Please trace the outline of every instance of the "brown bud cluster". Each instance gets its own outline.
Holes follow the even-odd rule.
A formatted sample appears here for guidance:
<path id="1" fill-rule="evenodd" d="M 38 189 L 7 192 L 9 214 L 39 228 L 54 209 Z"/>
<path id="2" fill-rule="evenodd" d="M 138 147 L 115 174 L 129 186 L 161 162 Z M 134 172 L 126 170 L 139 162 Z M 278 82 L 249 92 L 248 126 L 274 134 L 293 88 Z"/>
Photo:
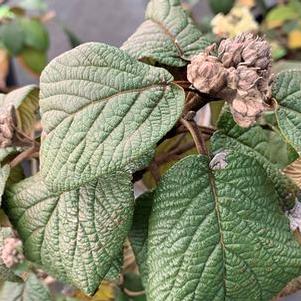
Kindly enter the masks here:
<path id="1" fill-rule="evenodd" d="M 24 256 L 22 250 L 22 243 L 20 239 L 13 237 L 9 237 L 5 239 L 3 248 L 1 254 L 1 258 L 6 266 L 6 267 L 11 268 L 15 266 L 17 264 L 24 260 Z"/>
<path id="2" fill-rule="evenodd" d="M 13 145 L 13 140 L 15 132 L 16 122 L 16 114 L 15 109 L 12 105 L 10 108 L 4 108 L 0 110 L 0 148 L 3 148 L 8 147 Z"/>
<path id="3" fill-rule="evenodd" d="M 235 120 L 241 127 L 248 127 L 254 124 L 261 113 L 269 109 L 267 101 L 271 96 L 271 83 L 272 79 L 271 66 L 271 50 L 269 45 L 263 38 L 257 37 L 251 34 L 242 34 L 232 39 L 226 39 L 221 42 L 217 50 L 217 56 L 212 54 L 213 46 L 209 46 L 204 52 L 193 58 L 187 69 L 187 78 L 193 85 L 197 89 L 202 92 L 222 97 L 229 102 L 232 113 Z"/>

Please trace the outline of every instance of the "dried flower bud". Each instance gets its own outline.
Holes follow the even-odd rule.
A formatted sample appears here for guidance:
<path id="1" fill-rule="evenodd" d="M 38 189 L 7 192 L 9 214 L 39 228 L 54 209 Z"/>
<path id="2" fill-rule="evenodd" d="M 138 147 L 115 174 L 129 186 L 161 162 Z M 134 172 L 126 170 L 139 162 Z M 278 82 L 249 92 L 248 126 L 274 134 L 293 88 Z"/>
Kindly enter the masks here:
<path id="1" fill-rule="evenodd" d="M 247 127 L 253 125 L 261 113 L 269 109 L 269 106 L 264 102 L 271 97 L 271 83 L 272 79 L 271 68 L 271 52 L 268 43 L 263 39 L 252 34 L 244 33 L 232 39 L 226 39 L 221 42 L 218 48 L 218 57 L 211 54 L 213 46 L 209 46 L 204 52 L 193 59 L 187 70 L 188 72 L 187 77 L 194 87 L 204 93 L 214 94 L 228 101 L 234 118 L 239 125 L 243 127 Z"/>
<path id="2" fill-rule="evenodd" d="M 10 108 L 6 109 L 1 109 L 0 112 L 0 147 L 2 148 L 11 146 L 13 143 L 13 139 L 15 131 L 16 123 L 16 114 L 15 109 L 12 105 Z"/>
<path id="3" fill-rule="evenodd" d="M 235 67 L 240 63 L 242 59 L 241 55 L 242 49 L 242 43 L 236 42 L 238 43 L 233 43 L 231 39 L 226 39 L 221 42 L 219 47 L 218 50 L 218 56 L 225 67 L 228 68 L 232 66 Z"/>
<path id="4" fill-rule="evenodd" d="M 268 43 L 264 39 L 249 33 L 247 34 L 243 33 L 232 39 L 227 39 L 222 41 L 218 49 L 218 56 L 221 61 L 225 67 L 235 66 L 234 67 L 238 66 L 238 64 L 242 64 L 253 67 L 257 67 L 261 69 L 265 69 L 269 67 L 271 60 L 271 49 Z"/>
<path id="5" fill-rule="evenodd" d="M 233 117 L 237 124 L 238 124 L 242 127 L 249 127 L 255 124 L 256 120 L 263 112 L 268 110 L 270 108 L 263 101 L 259 92 L 253 94 L 251 93 L 244 96 L 239 96 L 239 95 L 230 102 L 230 107 Z"/>
<path id="6" fill-rule="evenodd" d="M 9 268 L 13 267 L 14 266 L 24 260 L 24 256 L 22 250 L 22 244 L 21 240 L 14 237 L 9 237 L 5 239 L 4 246 L 2 252 L 1 257 L 5 265 Z"/>
<path id="7" fill-rule="evenodd" d="M 203 53 L 197 56 L 192 59 L 191 64 L 188 65 L 187 70 L 187 76 L 188 80 L 192 83 L 195 88 L 204 93 L 210 93 L 214 94 L 218 92 L 226 86 L 227 82 L 227 73 L 223 66 L 216 57 Z"/>
<path id="8" fill-rule="evenodd" d="M 241 96 L 243 94 L 247 94 L 249 90 L 255 87 L 256 87 L 258 80 L 259 82 L 260 77 L 257 72 L 257 70 L 253 68 L 249 68 L 246 66 L 238 66 L 237 71 L 237 87 L 238 92 Z M 244 92 L 241 94 L 239 92 L 239 91 Z"/>

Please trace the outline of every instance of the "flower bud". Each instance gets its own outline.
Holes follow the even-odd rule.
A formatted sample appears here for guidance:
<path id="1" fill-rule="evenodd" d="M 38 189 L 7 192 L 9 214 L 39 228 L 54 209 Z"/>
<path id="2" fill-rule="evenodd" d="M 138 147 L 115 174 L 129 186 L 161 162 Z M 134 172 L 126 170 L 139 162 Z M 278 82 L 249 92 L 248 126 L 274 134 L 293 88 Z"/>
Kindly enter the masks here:
<path id="1" fill-rule="evenodd" d="M 214 94 L 218 92 L 226 86 L 227 82 L 227 73 L 225 69 L 221 63 L 220 63 L 216 57 L 203 53 L 192 59 L 191 64 L 188 65 L 187 70 L 187 76 L 188 80 L 192 83 L 195 88 L 204 93 L 210 93 Z"/>
<path id="2" fill-rule="evenodd" d="M 243 96 L 239 96 L 239 95 L 230 102 L 230 106 L 233 117 L 237 124 L 243 127 L 248 127 L 253 125 L 261 114 L 269 109 L 268 105 L 263 102 L 260 92 L 255 93 L 251 92 L 251 93 Z"/>

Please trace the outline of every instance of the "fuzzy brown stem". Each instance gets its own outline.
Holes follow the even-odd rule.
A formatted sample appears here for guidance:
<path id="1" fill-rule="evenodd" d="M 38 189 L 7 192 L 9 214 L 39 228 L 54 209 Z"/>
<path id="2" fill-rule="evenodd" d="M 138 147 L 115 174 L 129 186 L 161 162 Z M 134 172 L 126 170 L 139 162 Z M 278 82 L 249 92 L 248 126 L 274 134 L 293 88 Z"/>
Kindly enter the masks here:
<path id="1" fill-rule="evenodd" d="M 197 125 L 194 120 L 189 121 L 183 118 L 181 118 L 180 121 L 185 128 L 189 131 L 193 139 L 197 150 L 199 154 L 203 154 L 208 155 L 208 152 L 206 146 L 205 141 L 202 135 L 201 131 Z"/>
<path id="2" fill-rule="evenodd" d="M 29 148 L 15 157 L 10 163 L 10 167 L 12 168 L 16 166 L 22 162 L 24 160 L 33 157 L 38 151 L 38 149 L 36 145 Z"/>

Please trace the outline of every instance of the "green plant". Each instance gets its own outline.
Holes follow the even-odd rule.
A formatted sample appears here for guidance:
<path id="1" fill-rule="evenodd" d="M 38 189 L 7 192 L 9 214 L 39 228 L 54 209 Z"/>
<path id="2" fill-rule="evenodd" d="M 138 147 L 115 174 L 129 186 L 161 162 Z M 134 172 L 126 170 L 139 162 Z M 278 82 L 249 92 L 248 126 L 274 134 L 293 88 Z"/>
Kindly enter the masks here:
<path id="1" fill-rule="evenodd" d="M 300 223 L 299 187 L 282 171 L 299 157 L 301 150 L 301 71 L 288 70 L 273 76 L 270 46 L 264 39 L 246 33 L 214 45 L 200 32 L 177 0 L 151 0 L 147 8 L 145 21 L 120 49 L 100 43 L 84 44 L 55 58 L 41 74 L 39 100 L 36 87 L 26 87 L 1 96 L 0 128 L 2 208 L 22 241 L 27 264 L 26 273 L 36 273 L 37 267 L 93 296 L 103 280 L 116 280 L 121 272 L 124 276 L 117 284 L 116 300 L 174 301 L 179 300 L 272 300 L 288 282 L 301 274 L 301 249 L 297 239 Z M 198 124 L 194 115 L 207 104 L 220 100 L 226 102 L 215 127 Z M 127 237 L 134 252 L 141 279 L 135 269 L 125 272 L 121 267 L 123 246 Z M 40 171 L 25 179 L 20 170 L 23 161 L 36 156 L 39 149 Z M 20 266 L 9 268 L 5 259 L 0 270 L 2 279 L 19 281 L 25 278 Z M 33 274 L 22 284 L 4 284 L 0 296 L 11 286 L 36 286 L 38 281 Z M 134 197 L 134 189 L 142 179 L 149 190 L 137 198 Z M 23 300 L 47 300 L 51 298 L 40 282 L 42 297 Z M 42 137 L 33 136 L 41 115 Z M 40 115 L 36 111 L 40 105 Z"/>
<path id="2" fill-rule="evenodd" d="M 0 10 L 0 90 L 6 91 L 6 78 L 9 72 L 9 63 L 12 58 L 17 58 L 18 62 L 28 71 L 35 76 L 39 76 L 42 71 L 48 63 L 47 53 L 49 48 L 49 34 L 45 23 L 55 17 L 55 12 L 51 11 L 47 11 L 47 4 L 42 0 L 26 0 L 18 2 L 18 6 L 5 4 L 1 5 Z M 78 38 L 62 23 L 58 22 L 64 32 L 69 40 L 71 47 L 74 47 L 80 44 Z"/>

